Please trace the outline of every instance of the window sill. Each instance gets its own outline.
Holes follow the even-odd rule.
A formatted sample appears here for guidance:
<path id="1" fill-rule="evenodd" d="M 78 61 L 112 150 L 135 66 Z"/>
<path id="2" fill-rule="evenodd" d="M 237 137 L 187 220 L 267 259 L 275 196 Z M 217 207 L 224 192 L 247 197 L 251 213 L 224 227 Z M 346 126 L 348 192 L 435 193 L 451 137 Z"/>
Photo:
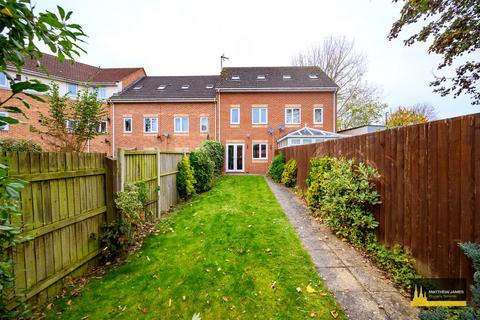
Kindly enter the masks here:
<path id="1" fill-rule="evenodd" d="M 252 159 L 252 163 L 268 163 L 268 159 Z"/>
<path id="2" fill-rule="evenodd" d="M 314 123 L 313 126 L 316 127 L 323 127 L 323 123 Z"/>
<path id="3" fill-rule="evenodd" d="M 302 125 L 299 123 L 297 124 L 287 124 L 284 126 L 288 128 L 295 127 L 299 127 Z"/>
<path id="4" fill-rule="evenodd" d="M 268 124 L 252 124 L 252 127 L 255 128 L 264 128 L 268 127 Z"/>
<path id="5" fill-rule="evenodd" d="M 185 136 L 185 135 L 189 135 L 189 132 L 174 132 L 174 135 Z"/>
<path id="6" fill-rule="evenodd" d="M 239 128 L 240 126 L 240 124 L 230 124 L 230 128 Z"/>
<path id="7" fill-rule="evenodd" d="M 144 132 L 143 135 L 146 136 L 154 136 L 158 135 L 158 132 Z"/>

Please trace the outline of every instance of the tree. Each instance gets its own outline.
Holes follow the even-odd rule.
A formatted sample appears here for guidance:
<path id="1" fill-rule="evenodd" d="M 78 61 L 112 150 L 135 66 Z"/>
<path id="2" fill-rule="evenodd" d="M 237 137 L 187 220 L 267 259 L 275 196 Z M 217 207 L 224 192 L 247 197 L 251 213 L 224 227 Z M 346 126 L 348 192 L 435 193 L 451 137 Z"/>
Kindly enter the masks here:
<path id="1" fill-rule="evenodd" d="M 364 125 L 380 121 L 386 105 L 380 102 L 380 90 L 366 81 L 367 67 L 366 58 L 364 54 L 355 50 L 354 42 L 348 40 L 344 37 L 336 37 L 330 36 L 323 41 L 313 46 L 309 49 L 294 56 L 292 60 L 292 65 L 303 66 L 319 66 L 339 87 L 337 94 L 337 128 L 344 129 L 354 126 Z"/>
<path id="2" fill-rule="evenodd" d="M 34 13 L 35 7 L 30 0 L 0 0 L 0 73 L 4 73 L 9 65 L 13 65 L 20 72 L 25 62 L 25 58 L 31 58 L 38 61 L 42 57 L 42 53 L 38 46 L 39 42 L 46 44 L 52 52 L 57 54 L 59 60 L 63 62 L 66 56 L 73 59 L 74 54 L 78 56 L 80 51 L 86 52 L 78 45 L 86 37 L 80 25 L 68 23 L 73 13 L 71 11 L 67 12 L 61 7 L 57 6 L 58 14 L 49 11 Z M 0 102 L 0 108 L 10 113 L 25 115 L 21 108 L 6 104 L 14 100 L 20 100 L 24 107 L 29 108 L 29 103 L 20 93 L 33 99 L 43 102 L 41 97 L 26 91 L 31 90 L 41 93 L 48 91 L 49 87 L 36 80 L 18 82 L 6 74 L 10 82 L 11 92 L 10 96 Z M 18 120 L 10 117 L 0 117 L 0 125 L 19 123 Z"/>
<path id="3" fill-rule="evenodd" d="M 429 83 L 442 97 L 452 93 L 456 97 L 463 93 L 471 95 L 473 104 L 480 105 L 480 88 L 478 84 L 480 77 L 480 62 L 478 56 L 474 57 L 473 53 L 480 48 L 480 1 L 476 0 L 419 0 L 415 1 L 406 1 L 401 10 L 399 20 L 392 25 L 389 35 L 390 40 L 397 38 L 402 30 L 410 25 L 418 24 L 422 19 L 425 23 L 418 32 L 403 40 L 406 47 L 418 42 L 425 42 L 430 39 L 434 39 L 427 52 L 443 55 L 443 61 L 437 66 L 438 70 L 451 66 L 459 59 L 464 62 L 455 67 L 455 76 L 451 77 L 442 76 Z M 396 3 L 400 0 L 392 0 Z"/>
<path id="4" fill-rule="evenodd" d="M 412 107 L 399 107 L 391 114 L 387 117 L 386 122 L 387 127 L 393 127 L 406 126 L 416 124 L 424 123 L 435 119 L 436 115 L 434 107 L 425 103 L 417 104 Z"/>
<path id="5" fill-rule="evenodd" d="M 58 84 L 51 82 L 51 90 L 47 95 L 49 106 L 49 111 L 48 115 L 40 114 L 41 128 L 31 126 L 31 131 L 37 133 L 41 134 L 48 139 L 48 143 L 54 147 L 57 151 L 69 152 L 73 151 L 80 152 L 84 150 L 88 141 L 99 135 L 104 134 L 99 131 L 100 124 L 106 116 L 107 112 L 103 103 L 97 96 L 98 90 L 79 90 L 76 101 L 70 101 L 67 95 L 60 96 Z"/>

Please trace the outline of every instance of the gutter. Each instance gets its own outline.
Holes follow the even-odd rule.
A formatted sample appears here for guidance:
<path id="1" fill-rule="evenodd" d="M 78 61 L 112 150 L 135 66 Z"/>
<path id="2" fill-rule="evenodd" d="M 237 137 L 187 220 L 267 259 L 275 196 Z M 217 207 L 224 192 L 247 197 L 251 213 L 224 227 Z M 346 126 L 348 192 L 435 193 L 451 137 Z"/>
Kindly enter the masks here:
<path id="1" fill-rule="evenodd" d="M 282 88 L 217 88 L 218 93 L 222 91 L 225 92 L 332 92 L 336 92 L 338 89 L 338 87 L 286 87 Z"/>
<path id="2" fill-rule="evenodd" d="M 114 101 L 118 103 L 141 103 L 162 102 L 216 102 L 216 98 L 163 98 L 141 99 L 129 99 L 121 98 L 119 99 L 115 98 L 111 100 Z"/>
<path id="3" fill-rule="evenodd" d="M 16 68 L 12 67 L 7 67 L 7 71 L 22 74 L 30 75 L 49 79 L 49 80 L 53 80 L 75 84 L 82 85 L 89 83 L 97 85 L 110 86 L 115 86 L 117 82 L 118 81 L 112 82 L 95 82 L 87 80 L 83 81 L 75 80 L 64 77 L 55 76 L 51 75 L 41 72 L 34 71 L 26 69 L 23 69 L 19 72 Z"/>

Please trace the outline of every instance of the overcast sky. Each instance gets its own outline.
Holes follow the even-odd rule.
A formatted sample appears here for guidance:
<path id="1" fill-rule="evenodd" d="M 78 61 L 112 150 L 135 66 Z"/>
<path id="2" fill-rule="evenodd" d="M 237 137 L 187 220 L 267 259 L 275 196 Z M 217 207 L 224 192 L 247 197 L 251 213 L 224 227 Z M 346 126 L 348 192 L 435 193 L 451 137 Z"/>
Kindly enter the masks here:
<path id="1" fill-rule="evenodd" d="M 220 56 L 223 52 L 230 58 L 226 66 L 276 66 L 289 65 L 294 54 L 329 35 L 344 36 L 355 41 L 356 47 L 367 55 L 369 64 L 368 80 L 382 87 L 384 100 L 391 107 L 426 102 L 434 105 L 440 118 L 478 112 L 480 108 L 472 106 L 469 97 L 442 97 L 434 93 L 428 84 L 433 78 L 440 57 L 427 54 L 427 45 L 404 46 L 401 40 L 388 41 L 387 36 L 391 25 L 399 16 L 400 6 L 388 0 L 307 0 L 284 1 L 249 0 L 235 1 L 191 0 L 187 1 L 131 0 L 83 0 L 79 1 L 57 0 L 37 0 L 38 9 L 54 9 L 56 4 L 74 12 L 72 21 L 80 23 L 89 36 L 88 43 L 85 47 L 88 53 L 81 56 L 78 61 L 102 67 L 144 67 L 148 75 L 185 75 L 218 74 L 220 69 Z"/>

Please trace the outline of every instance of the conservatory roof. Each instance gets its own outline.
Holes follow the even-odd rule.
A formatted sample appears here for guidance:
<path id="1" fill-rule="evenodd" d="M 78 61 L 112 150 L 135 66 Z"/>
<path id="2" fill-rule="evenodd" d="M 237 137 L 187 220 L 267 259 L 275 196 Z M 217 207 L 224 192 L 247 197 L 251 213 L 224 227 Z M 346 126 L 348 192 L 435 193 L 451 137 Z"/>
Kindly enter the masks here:
<path id="1" fill-rule="evenodd" d="M 303 127 L 303 128 L 297 130 L 289 133 L 281 137 L 277 140 L 279 142 L 285 139 L 292 138 L 323 138 L 327 139 L 338 138 L 348 137 L 348 135 L 344 135 L 331 132 L 312 128 L 307 127 Z"/>

